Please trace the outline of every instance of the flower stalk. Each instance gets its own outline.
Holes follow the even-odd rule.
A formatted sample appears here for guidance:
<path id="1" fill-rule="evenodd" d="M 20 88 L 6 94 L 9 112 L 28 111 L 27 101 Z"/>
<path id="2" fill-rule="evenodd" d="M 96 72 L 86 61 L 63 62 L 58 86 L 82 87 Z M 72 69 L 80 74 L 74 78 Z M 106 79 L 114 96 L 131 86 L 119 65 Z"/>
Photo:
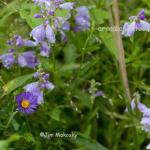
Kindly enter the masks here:
<path id="1" fill-rule="evenodd" d="M 117 30 L 115 33 L 115 37 L 116 47 L 118 51 L 119 70 L 120 70 L 122 80 L 124 89 L 126 95 L 127 101 L 127 106 L 128 110 L 131 115 L 132 120 L 134 125 L 135 125 L 135 121 L 132 110 L 130 103 L 131 103 L 131 96 L 128 82 L 127 69 L 126 71 L 125 57 L 124 48 L 123 44 L 122 37 L 120 30 Z M 120 29 L 120 22 L 119 9 L 118 0 L 113 0 L 113 5 L 114 21 L 115 27 L 118 29 Z M 139 147 L 137 133 L 135 126 L 133 130 L 134 136 L 134 146 L 136 150 L 139 150 Z"/>

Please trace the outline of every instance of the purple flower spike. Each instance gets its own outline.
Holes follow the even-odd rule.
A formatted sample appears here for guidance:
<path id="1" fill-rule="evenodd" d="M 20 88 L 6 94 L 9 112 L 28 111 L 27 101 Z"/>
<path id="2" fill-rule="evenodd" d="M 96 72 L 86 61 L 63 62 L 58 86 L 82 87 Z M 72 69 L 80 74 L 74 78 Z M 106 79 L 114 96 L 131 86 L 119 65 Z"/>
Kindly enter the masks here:
<path id="1" fill-rule="evenodd" d="M 13 65 L 15 63 L 15 59 L 13 53 L 8 53 L 4 54 L 0 56 L 0 60 L 1 60 L 4 67 L 8 69 L 10 69 Z"/>
<path id="2" fill-rule="evenodd" d="M 37 101 L 37 97 L 32 94 L 33 93 L 28 92 L 24 92 L 16 96 L 16 101 L 18 106 L 18 110 L 23 112 L 25 114 L 29 114 L 33 113 L 36 109 L 38 105 Z"/>
<path id="3" fill-rule="evenodd" d="M 21 67 L 28 67 L 32 69 L 34 69 L 39 63 L 39 61 L 37 57 L 36 57 L 34 52 L 32 51 L 27 51 L 29 52 L 25 52 L 19 55 L 18 58 L 18 63 L 20 66 Z"/>

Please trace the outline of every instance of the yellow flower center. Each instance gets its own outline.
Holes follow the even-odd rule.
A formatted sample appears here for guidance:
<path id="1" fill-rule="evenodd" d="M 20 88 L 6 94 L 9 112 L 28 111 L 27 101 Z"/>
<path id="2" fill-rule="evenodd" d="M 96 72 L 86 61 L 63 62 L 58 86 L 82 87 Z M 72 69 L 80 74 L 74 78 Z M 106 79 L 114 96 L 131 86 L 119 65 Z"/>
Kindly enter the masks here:
<path id="1" fill-rule="evenodd" d="M 23 99 L 21 103 L 21 106 L 24 108 L 28 108 L 30 106 L 30 102 L 28 100 L 24 99 Z"/>

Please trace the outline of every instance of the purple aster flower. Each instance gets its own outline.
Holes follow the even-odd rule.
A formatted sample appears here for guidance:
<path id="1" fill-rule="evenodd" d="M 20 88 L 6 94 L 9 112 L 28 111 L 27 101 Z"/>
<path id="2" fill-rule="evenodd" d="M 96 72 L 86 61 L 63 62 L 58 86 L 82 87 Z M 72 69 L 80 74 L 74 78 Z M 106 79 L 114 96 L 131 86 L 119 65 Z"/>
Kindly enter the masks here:
<path id="1" fill-rule="evenodd" d="M 62 4 L 61 4 L 58 6 L 62 9 L 70 10 L 73 9 L 73 8 L 75 4 L 74 2 L 67 2 Z"/>
<path id="2" fill-rule="evenodd" d="M 28 92 L 32 93 L 36 98 L 37 96 L 37 103 L 39 104 L 43 103 L 43 92 L 41 90 L 38 82 L 32 82 L 34 83 L 27 84 L 24 88 L 26 92 Z"/>
<path id="3" fill-rule="evenodd" d="M 33 69 L 39 64 L 39 60 L 38 59 L 33 51 L 27 51 L 29 52 L 25 52 L 19 55 L 18 58 L 18 63 L 20 66 L 21 67 L 28 67 L 32 69 Z"/>
<path id="4" fill-rule="evenodd" d="M 41 45 L 40 55 L 45 57 L 49 57 L 50 51 L 50 49 L 47 43 L 46 42 L 42 42 Z"/>
<path id="5" fill-rule="evenodd" d="M 33 93 L 28 92 L 24 92 L 16 96 L 16 101 L 18 106 L 18 110 L 23 112 L 25 114 L 29 114 L 33 113 L 36 109 L 38 105 L 37 101 L 37 97 L 32 94 Z"/>
<path id="6" fill-rule="evenodd" d="M 0 60 L 1 60 L 4 67 L 8 69 L 10 69 L 13 65 L 15 63 L 15 59 L 13 53 L 8 53 L 4 54 L 0 56 Z"/>

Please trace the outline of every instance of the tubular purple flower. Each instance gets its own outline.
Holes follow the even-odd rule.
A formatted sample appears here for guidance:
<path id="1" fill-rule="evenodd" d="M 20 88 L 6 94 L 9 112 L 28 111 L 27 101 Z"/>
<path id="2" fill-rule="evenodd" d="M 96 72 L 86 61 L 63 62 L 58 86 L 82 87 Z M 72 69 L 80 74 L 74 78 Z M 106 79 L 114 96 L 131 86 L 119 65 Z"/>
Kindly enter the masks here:
<path id="1" fill-rule="evenodd" d="M 27 84 L 24 88 L 26 92 L 30 92 L 31 93 L 36 97 L 37 97 L 37 103 L 39 104 L 43 103 L 43 93 L 40 88 L 39 85 L 39 83 L 37 82 L 32 82 L 34 83 Z"/>
<path id="2" fill-rule="evenodd" d="M 49 25 L 47 25 L 45 30 L 45 34 L 47 35 L 45 35 L 48 41 L 49 42 L 53 44 L 55 43 L 55 35 L 53 30 L 51 26 Z"/>
<path id="3" fill-rule="evenodd" d="M 34 40 L 38 43 L 42 42 L 43 40 L 44 42 L 45 34 L 45 29 L 43 25 L 40 25 L 36 27 L 31 31 L 30 36 L 32 36 Z"/>
<path id="4" fill-rule="evenodd" d="M 142 20 L 146 19 L 145 18 L 145 10 L 143 8 L 139 13 L 138 17 Z"/>
<path id="5" fill-rule="evenodd" d="M 38 72 L 34 73 L 33 77 L 36 79 L 40 77 L 40 73 L 37 71 Z"/>
<path id="6" fill-rule="evenodd" d="M 104 95 L 103 91 L 100 90 L 96 92 L 95 95 L 96 97 L 100 97 Z"/>
<path id="7" fill-rule="evenodd" d="M 24 40 L 24 46 L 33 47 L 37 46 L 37 43 L 30 40 Z"/>
<path id="8" fill-rule="evenodd" d="M 46 42 L 42 42 L 41 45 L 40 55 L 45 57 L 49 57 L 50 51 L 50 49 L 47 43 Z"/>
<path id="9" fill-rule="evenodd" d="M 34 17 L 35 18 L 43 18 L 43 16 L 39 14 L 35 14 Z"/>
<path id="10" fill-rule="evenodd" d="M 87 7 L 86 6 L 82 6 L 77 8 L 76 9 L 78 15 L 83 17 L 88 20 L 90 19 L 89 11 Z"/>
<path id="11" fill-rule="evenodd" d="M 84 31 L 85 30 L 89 29 L 90 25 L 90 20 L 89 22 L 90 18 L 88 10 L 88 8 L 84 6 L 83 6 L 81 7 L 80 7 L 76 9 L 77 13 L 77 16 L 76 14 L 75 19 L 76 25 L 80 27 L 80 30 Z"/>
<path id="12" fill-rule="evenodd" d="M 16 42 L 16 46 L 21 47 L 25 46 L 24 45 L 24 42 L 21 36 L 17 35 L 15 35 Z"/>
<path id="13" fill-rule="evenodd" d="M 149 143 L 146 148 L 148 150 L 150 150 L 150 143 Z"/>
<path id="14" fill-rule="evenodd" d="M 11 46 L 15 44 L 14 43 L 12 40 L 8 40 L 7 43 L 7 44 Z"/>
<path id="15" fill-rule="evenodd" d="M 32 69 L 33 69 L 39 64 L 39 60 L 38 59 L 33 51 L 27 51 L 29 52 L 25 52 L 19 55 L 18 58 L 18 63 L 20 66 L 21 67 L 28 67 Z"/>
<path id="16" fill-rule="evenodd" d="M 53 30 L 49 24 L 49 22 L 47 19 L 43 24 L 38 26 L 31 31 L 30 36 L 32 36 L 34 40 L 38 43 L 40 43 L 44 41 L 45 39 L 45 37 L 48 41 L 49 42 L 53 44 L 55 43 L 55 35 Z"/>
<path id="17" fill-rule="evenodd" d="M 55 86 L 50 82 L 48 81 L 43 82 L 40 86 L 41 86 L 41 88 L 49 90 L 53 90 Z"/>
<path id="18" fill-rule="evenodd" d="M 131 22 L 128 22 L 123 25 L 123 28 L 122 35 L 127 36 L 132 36 L 135 32 L 136 31 L 145 31 L 150 32 L 150 23 L 149 23 L 145 21 L 144 22 L 145 17 L 144 10 L 141 10 L 138 16 L 130 16 L 129 18 Z"/>
<path id="19" fill-rule="evenodd" d="M 139 110 L 143 113 L 143 115 L 141 121 L 142 129 L 146 132 L 150 133 L 150 108 L 147 108 L 144 104 L 140 103 L 138 105 Z"/>
<path id="20" fill-rule="evenodd" d="M 125 36 L 132 36 L 136 30 L 136 22 L 131 22 L 133 23 L 126 23 L 124 24 L 122 34 Z"/>
<path id="21" fill-rule="evenodd" d="M 8 69 L 10 69 L 13 65 L 15 63 L 15 59 L 13 53 L 8 53 L 4 54 L 0 56 L 0 60 L 1 60 L 4 67 Z"/>
<path id="22" fill-rule="evenodd" d="M 42 77 L 43 80 L 47 80 L 49 78 L 50 74 L 48 73 L 44 73 L 42 76 Z"/>
<path id="23" fill-rule="evenodd" d="M 58 6 L 62 9 L 70 10 L 73 9 L 73 8 L 75 4 L 74 2 L 67 2 L 62 4 L 61 4 Z"/>

